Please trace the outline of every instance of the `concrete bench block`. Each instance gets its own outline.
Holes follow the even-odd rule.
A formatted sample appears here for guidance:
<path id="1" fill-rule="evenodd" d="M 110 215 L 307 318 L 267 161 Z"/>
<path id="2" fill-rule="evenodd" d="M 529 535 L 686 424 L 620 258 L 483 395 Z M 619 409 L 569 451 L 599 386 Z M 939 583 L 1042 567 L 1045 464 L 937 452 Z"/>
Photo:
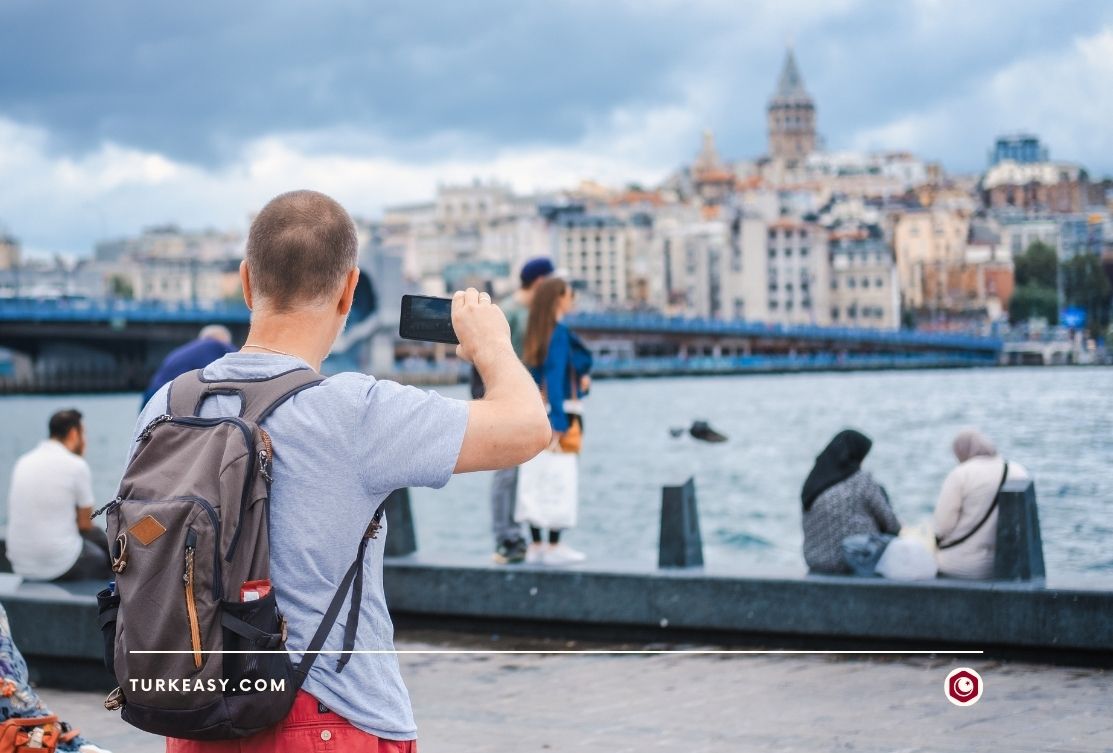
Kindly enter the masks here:
<path id="1" fill-rule="evenodd" d="M 993 580 L 1014 581 L 1024 581 L 1041 580 L 1045 578 L 1045 570 L 1041 535 L 1034 484 L 1031 480 L 1007 481 L 998 495 L 998 516 Z"/>
<path id="2" fill-rule="evenodd" d="M 699 525 L 694 480 L 690 478 L 681 486 L 667 486 L 663 488 L 660 525 L 659 554 L 659 567 L 699 567 L 703 565 L 702 542 Z"/>

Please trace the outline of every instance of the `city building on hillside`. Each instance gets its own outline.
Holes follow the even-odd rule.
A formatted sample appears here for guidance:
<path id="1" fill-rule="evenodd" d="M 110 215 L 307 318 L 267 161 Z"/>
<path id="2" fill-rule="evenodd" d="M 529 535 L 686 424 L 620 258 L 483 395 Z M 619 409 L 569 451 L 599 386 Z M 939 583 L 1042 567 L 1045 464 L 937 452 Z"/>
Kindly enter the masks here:
<path id="1" fill-rule="evenodd" d="M 1014 286 L 1012 253 L 1006 228 L 991 217 L 971 216 L 964 212 L 931 209 L 901 213 L 897 218 L 893 238 L 904 309 L 922 315 L 929 314 L 933 321 L 977 323 L 998 319 L 1006 311 Z"/>
<path id="2" fill-rule="evenodd" d="M 1092 184 L 1085 170 L 1075 164 L 1060 162 L 1022 163 L 1006 159 L 990 167 L 983 177 L 981 186 L 984 204 L 992 210 L 1016 209 L 1036 212 L 1077 213 L 1096 207 L 1103 207 L 1105 200 L 1105 188 L 1100 184 Z"/>
<path id="3" fill-rule="evenodd" d="M 0 232 L 0 270 L 9 270 L 19 266 L 21 262 L 21 247 L 19 241 L 14 237 L 5 233 Z"/>
<path id="4" fill-rule="evenodd" d="M 1000 136 L 996 139 L 994 147 L 989 154 L 989 165 L 993 166 L 1005 161 L 1010 161 L 1023 164 L 1048 162 L 1049 157 L 1048 149 L 1041 144 L 1037 135 L 1019 133 Z"/>
<path id="5" fill-rule="evenodd" d="M 664 267 L 668 242 L 663 240 L 669 224 L 658 227 L 658 220 L 645 211 L 600 210 L 592 212 L 574 211 L 564 212 L 554 218 L 555 261 L 589 297 L 583 306 L 613 309 L 663 309 L 667 305 L 666 287 L 667 275 Z"/>
<path id="6" fill-rule="evenodd" d="M 830 282 L 830 323 L 841 326 L 895 329 L 900 326 L 900 292 L 893 252 L 890 246 L 885 242 L 881 228 L 875 225 L 851 230 L 835 230 L 830 234 L 829 251 L 831 263 Z"/>
<path id="7" fill-rule="evenodd" d="M 155 301 L 178 304 L 189 303 L 193 304 L 227 300 L 242 300 L 239 275 L 239 259 L 213 260 L 148 258 L 140 260 L 117 262 L 115 272 L 106 269 L 108 284 L 120 294 L 130 288 L 133 297 L 137 300 Z"/>
<path id="8" fill-rule="evenodd" d="M 789 171 L 803 162 L 817 148 L 816 119 L 815 103 L 806 89 L 791 48 L 786 51 L 785 59 L 775 92 L 767 107 L 768 149 L 770 158 L 775 162 L 781 162 Z"/>
<path id="9" fill-rule="evenodd" d="M 1005 315 L 1014 286 L 1012 265 L 991 263 L 985 264 L 960 263 L 951 265 L 925 268 L 924 273 L 924 294 L 927 302 L 926 309 L 951 321 L 979 322 L 998 319 Z"/>
<path id="10" fill-rule="evenodd" d="M 141 261 L 150 259 L 167 260 L 195 260 L 201 262 L 216 262 L 244 258 L 245 239 L 240 233 L 208 229 L 199 231 L 184 230 L 173 224 L 145 228 L 138 236 L 114 239 L 98 242 L 94 248 L 94 258 L 101 262 L 115 262 L 123 260 Z"/>
<path id="11" fill-rule="evenodd" d="M 145 228 L 138 236 L 102 241 L 95 245 L 93 267 L 102 279 L 102 284 L 88 287 L 82 294 L 95 295 L 94 287 L 112 296 L 176 304 L 189 303 L 193 304 L 238 298 L 240 294 L 238 267 L 244 255 L 245 239 L 239 232 L 207 229 L 198 231 L 185 230 L 173 224 Z"/>
<path id="12" fill-rule="evenodd" d="M 818 224 L 787 218 L 783 218 L 768 225 L 766 232 L 764 304 L 764 314 L 750 317 L 774 323 L 826 325 L 830 323 L 830 283 L 831 265 L 828 253 L 827 230 Z M 743 255 L 743 264 L 749 275 L 758 268 L 759 264 L 746 265 L 747 255 Z"/>
<path id="13" fill-rule="evenodd" d="M 0 297 L 20 297 L 45 299 L 71 297 L 102 297 L 110 293 L 102 266 L 89 259 L 74 259 L 57 256 L 51 259 L 31 258 L 21 260 L 19 264 L 0 270 Z"/>
<path id="14" fill-rule="evenodd" d="M 1068 261 L 1078 255 L 1089 255 L 1100 256 L 1106 243 L 1113 237 L 1110 233 L 1113 228 L 1113 222 L 1108 212 L 1096 211 L 1090 213 L 1062 218 L 1060 225 L 1058 254 L 1061 261 Z"/>
<path id="15" fill-rule="evenodd" d="M 398 250 L 404 260 L 404 268 L 408 277 L 420 281 L 428 294 L 445 293 L 443 273 L 447 265 L 460 261 L 483 261 L 499 263 L 514 271 L 528 258 L 549 252 L 552 244 L 551 228 L 539 211 L 543 198 L 517 195 L 507 185 L 476 181 L 469 185 L 439 185 L 434 201 L 386 208 L 382 222 L 384 243 Z"/>
<path id="16" fill-rule="evenodd" d="M 730 319 L 741 315 L 733 309 L 736 283 L 730 275 L 730 259 L 732 250 L 729 224 L 716 216 L 692 218 L 683 222 L 665 221 L 660 224 L 659 230 L 665 282 L 670 312 L 711 318 Z"/>
<path id="17" fill-rule="evenodd" d="M 1021 255 L 1035 242 L 1041 242 L 1055 249 L 1058 254 L 1061 248 L 1060 223 L 1057 218 L 1047 215 L 1016 213 L 994 213 L 1001 232 L 1002 242 L 1013 259 Z"/>
<path id="18" fill-rule="evenodd" d="M 589 292 L 605 305 L 617 307 L 627 301 L 626 257 L 627 247 L 626 223 L 616 217 L 607 215 L 584 215 L 561 218 L 557 233 L 557 263 L 566 269 L 572 278 L 583 282 Z"/>
<path id="19" fill-rule="evenodd" d="M 925 270 L 933 269 L 937 270 L 960 264 L 964 261 L 970 224 L 970 215 L 962 211 L 932 208 L 905 211 L 896 215 L 893 233 L 893 247 L 895 254 L 902 301 L 905 308 L 915 310 L 924 308 L 936 300 L 925 293 Z"/>
<path id="20" fill-rule="evenodd" d="M 1005 236 L 998 222 L 990 218 L 980 216 L 971 218 L 965 254 L 965 262 L 973 264 L 996 263 L 1011 264 L 1013 257 Z"/>
<path id="21" fill-rule="evenodd" d="M 975 219 L 971 223 L 966 250 L 964 282 L 966 300 L 971 301 L 976 309 L 983 310 L 990 320 L 995 320 L 1005 315 L 1015 286 L 1014 269 L 1011 252 L 996 222 L 984 219 Z"/>
<path id="22" fill-rule="evenodd" d="M 976 186 L 977 181 L 973 179 L 960 179 L 948 178 L 945 183 L 935 182 L 930 182 L 917 188 L 913 191 L 914 203 L 920 207 L 961 212 L 972 215 L 981 208 L 981 204 Z"/>
<path id="23" fill-rule="evenodd" d="M 812 152 L 805 161 L 805 174 L 812 180 L 824 183 L 832 193 L 848 196 L 885 197 L 899 195 L 928 183 L 929 177 L 926 163 L 908 152 L 891 152 L 869 153 L 844 151 L 840 152 Z"/>
<path id="24" fill-rule="evenodd" d="M 704 132 L 701 151 L 692 167 L 692 178 L 694 190 L 701 200 L 708 204 L 722 204 L 733 191 L 736 179 L 734 174 L 719 158 L 712 132 L 708 130 Z"/>

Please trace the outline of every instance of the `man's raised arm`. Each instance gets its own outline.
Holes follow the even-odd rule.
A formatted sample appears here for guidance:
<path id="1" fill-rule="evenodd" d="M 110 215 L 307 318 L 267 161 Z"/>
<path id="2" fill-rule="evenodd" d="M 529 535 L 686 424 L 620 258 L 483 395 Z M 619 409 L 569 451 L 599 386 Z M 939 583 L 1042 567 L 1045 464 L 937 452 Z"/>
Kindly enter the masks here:
<path id="1" fill-rule="evenodd" d="M 457 348 L 458 356 L 474 364 L 487 389 L 484 398 L 470 402 L 467 426 L 454 473 L 505 468 L 518 465 L 532 458 L 549 444 L 552 432 L 537 386 L 514 352 L 505 315 L 491 301 L 488 295 L 470 288 L 454 294 L 452 306 L 453 326 L 460 344 Z"/>

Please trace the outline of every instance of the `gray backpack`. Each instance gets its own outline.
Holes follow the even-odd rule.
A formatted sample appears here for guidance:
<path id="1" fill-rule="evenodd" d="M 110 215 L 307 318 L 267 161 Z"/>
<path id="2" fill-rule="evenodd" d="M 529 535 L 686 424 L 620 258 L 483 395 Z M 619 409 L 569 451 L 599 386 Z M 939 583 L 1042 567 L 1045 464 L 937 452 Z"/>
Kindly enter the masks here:
<path id="1" fill-rule="evenodd" d="M 320 374 L 301 367 L 267 379 L 208 382 L 199 369 L 174 379 L 168 394 L 168 413 L 155 418 L 142 432 L 115 499 L 95 514 L 107 513 L 115 584 L 98 594 L 99 620 L 105 643 L 105 662 L 119 684 L 105 702 L 106 709 L 120 709 L 123 720 L 154 734 L 198 740 L 244 738 L 283 720 L 351 589 L 352 597 L 337 672 L 343 668 L 353 649 L 362 588 L 362 564 L 367 544 L 380 528 L 383 504 L 376 510 L 360 544 L 356 559 L 340 583 L 322 622 L 299 664 L 294 666 L 285 650 L 285 621 L 279 611 L 269 569 L 268 509 L 273 455 L 278 452 L 261 424 L 286 399 L 323 381 Z M 239 395 L 242 409 L 237 417 L 198 418 L 202 401 L 215 394 Z"/>

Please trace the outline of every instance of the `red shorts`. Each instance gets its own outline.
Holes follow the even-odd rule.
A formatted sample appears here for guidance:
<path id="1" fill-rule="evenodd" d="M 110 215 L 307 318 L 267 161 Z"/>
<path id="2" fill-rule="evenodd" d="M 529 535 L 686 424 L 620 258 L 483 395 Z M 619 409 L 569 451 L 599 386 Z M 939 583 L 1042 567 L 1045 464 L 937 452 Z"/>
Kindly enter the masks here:
<path id="1" fill-rule="evenodd" d="M 416 740 L 398 741 L 382 739 L 355 727 L 342 717 L 330 711 L 321 713 L 316 699 L 303 690 L 299 690 L 290 712 L 281 724 L 250 737 L 236 740 L 198 741 L 167 738 L 166 753 L 302 753 L 417 753 Z"/>

